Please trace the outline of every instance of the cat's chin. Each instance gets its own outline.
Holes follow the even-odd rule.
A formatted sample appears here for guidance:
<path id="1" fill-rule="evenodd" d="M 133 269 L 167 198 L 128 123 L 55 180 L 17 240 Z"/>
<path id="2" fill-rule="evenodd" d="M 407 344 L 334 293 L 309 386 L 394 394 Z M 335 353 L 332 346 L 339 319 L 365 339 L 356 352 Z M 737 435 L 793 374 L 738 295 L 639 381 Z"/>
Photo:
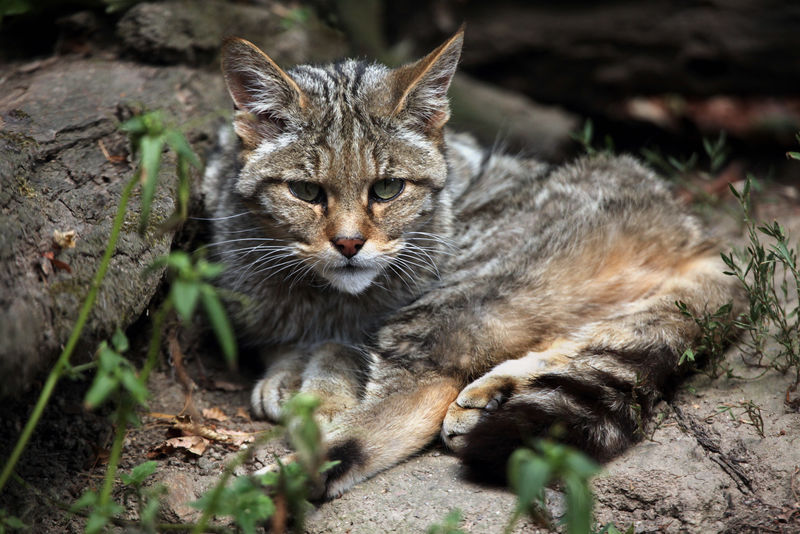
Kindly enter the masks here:
<path id="1" fill-rule="evenodd" d="M 362 267 L 348 267 L 346 268 L 340 268 L 326 272 L 325 277 L 330 284 L 339 291 L 355 295 L 359 294 L 368 288 L 379 273 L 377 269 L 366 268 Z"/>

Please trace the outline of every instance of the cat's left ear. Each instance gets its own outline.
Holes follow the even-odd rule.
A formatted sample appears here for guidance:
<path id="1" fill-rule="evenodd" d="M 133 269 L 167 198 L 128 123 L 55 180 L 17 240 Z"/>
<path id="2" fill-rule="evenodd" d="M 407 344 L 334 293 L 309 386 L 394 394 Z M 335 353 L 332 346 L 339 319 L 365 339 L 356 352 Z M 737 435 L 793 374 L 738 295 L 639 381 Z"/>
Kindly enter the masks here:
<path id="1" fill-rule="evenodd" d="M 463 43 L 464 25 L 458 32 L 428 55 L 414 63 L 395 69 L 392 74 L 396 102 L 392 114 L 394 116 L 408 115 L 413 121 L 419 124 L 424 132 L 430 135 L 438 133 L 450 117 L 450 113 L 447 92 L 459 60 Z"/>
<path id="2" fill-rule="evenodd" d="M 234 125 L 236 133 L 242 140 L 245 148 L 252 149 L 262 141 L 277 137 L 284 131 L 288 122 L 301 114 L 306 104 L 307 98 L 294 80 L 257 47 L 248 41 L 237 38 L 227 38 L 223 46 L 222 53 L 222 69 L 229 92 L 236 106 Z"/>

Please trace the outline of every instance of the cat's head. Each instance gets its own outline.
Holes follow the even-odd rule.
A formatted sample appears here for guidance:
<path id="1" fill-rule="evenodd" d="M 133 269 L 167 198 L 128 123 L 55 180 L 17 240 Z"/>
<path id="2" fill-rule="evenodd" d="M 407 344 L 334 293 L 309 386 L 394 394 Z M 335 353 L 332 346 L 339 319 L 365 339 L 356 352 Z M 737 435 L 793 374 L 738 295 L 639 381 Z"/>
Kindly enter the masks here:
<path id="1" fill-rule="evenodd" d="M 395 69 L 351 59 L 325 66 L 302 65 L 285 72 L 254 45 L 241 39 L 227 39 L 223 51 L 223 73 L 236 108 L 234 127 L 242 142 L 243 169 L 236 183 L 236 191 L 262 227 L 264 235 L 279 242 L 305 272 L 312 273 L 340 291 L 357 295 L 383 275 L 401 277 L 434 270 L 431 251 L 438 246 L 436 239 L 449 220 L 449 201 L 445 188 L 447 166 L 444 155 L 443 128 L 450 115 L 446 94 L 460 55 L 463 33 L 459 32 L 420 61 Z"/>

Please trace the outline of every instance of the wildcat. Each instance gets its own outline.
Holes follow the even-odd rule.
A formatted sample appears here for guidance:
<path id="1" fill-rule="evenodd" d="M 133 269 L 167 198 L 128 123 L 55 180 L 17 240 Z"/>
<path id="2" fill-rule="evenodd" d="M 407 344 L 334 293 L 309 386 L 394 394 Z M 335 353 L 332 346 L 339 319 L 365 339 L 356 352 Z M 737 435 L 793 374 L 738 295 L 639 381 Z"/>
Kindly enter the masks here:
<path id="1" fill-rule="evenodd" d="M 256 415 L 278 419 L 282 403 L 299 390 L 319 395 L 328 457 L 341 462 L 326 474 L 324 493 L 330 497 L 421 449 L 438 435 L 476 472 L 503 475 L 506 456 L 526 439 L 544 434 L 557 422 L 564 440 L 604 460 L 632 443 L 637 425 L 676 377 L 678 356 L 699 336 L 698 327 L 676 309 L 678 299 L 697 315 L 739 298 L 721 266 L 714 242 L 699 222 L 679 208 L 665 185 L 632 157 L 596 156 L 559 167 L 496 153 L 444 128 L 449 116 L 447 91 L 460 56 L 463 35 L 461 31 L 424 58 L 398 69 L 351 59 L 325 66 L 299 65 L 286 72 L 249 42 L 233 38 L 223 44 L 223 73 L 235 107 L 234 130 L 222 153 L 208 163 L 203 189 L 213 219 L 213 246 L 227 266 L 222 285 L 245 296 L 230 306 L 243 338 L 261 347 L 271 363 L 251 395 Z"/>

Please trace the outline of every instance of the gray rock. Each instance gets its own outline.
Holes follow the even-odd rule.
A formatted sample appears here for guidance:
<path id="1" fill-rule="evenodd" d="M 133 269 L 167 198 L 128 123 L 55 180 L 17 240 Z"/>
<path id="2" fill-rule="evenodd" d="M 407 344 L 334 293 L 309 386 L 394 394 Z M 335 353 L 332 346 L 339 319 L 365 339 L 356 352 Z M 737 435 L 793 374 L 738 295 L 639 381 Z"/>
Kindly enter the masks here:
<path id="1" fill-rule="evenodd" d="M 328 60 L 345 54 L 346 50 L 342 36 L 319 23 L 311 12 L 294 10 L 275 4 L 264 7 L 243 5 L 216 0 L 190 1 L 189 0 L 152 3 L 140 3 L 129 10 L 119 22 L 117 31 L 128 51 L 145 61 L 155 63 L 178 63 L 201 64 L 210 62 L 217 54 L 222 40 L 228 36 L 237 36 L 250 40 L 260 47 L 281 65 L 291 65 L 299 62 Z"/>
<path id="2" fill-rule="evenodd" d="M 28 385 L 37 373 L 50 364 L 69 335 L 103 254 L 123 185 L 133 177 L 133 166 L 126 160 L 128 149 L 126 138 L 117 128 L 120 119 L 130 116 L 129 106 L 160 107 L 181 123 L 198 111 L 220 107 L 223 96 L 222 84 L 213 77 L 183 68 L 169 71 L 122 62 L 95 60 L 63 59 L 34 70 L 17 70 L 0 83 L 0 163 L 1 186 L 0 193 L 0 273 L 0 373 L 5 377 L 0 386 L 0 396 L 13 393 Z M 173 211 L 174 170 L 168 157 L 159 178 L 161 185 L 155 198 L 150 228 L 143 237 L 136 233 L 139 208 L 135 194 L 106 278 L 101 288 L 74 361 L 90 358 L 97 340 L 108 336 L 116 327 L 127 328 L 143 311 L 161 280 L 158 273 L 143 278 L 142 269 L 170 249 L 172 233 L 160 234 L 156 226 Z M 75 231 L 75 247 L 62 249 L 54 243 L 54 231 Z M 188 132 L 192 138 L 211 135 L 211 120 L 200 121 Z M 103 151 L 121 158 L 117 163 L 106 158 Z M 44 256 L 52 253 L 55 262 Z"/>

